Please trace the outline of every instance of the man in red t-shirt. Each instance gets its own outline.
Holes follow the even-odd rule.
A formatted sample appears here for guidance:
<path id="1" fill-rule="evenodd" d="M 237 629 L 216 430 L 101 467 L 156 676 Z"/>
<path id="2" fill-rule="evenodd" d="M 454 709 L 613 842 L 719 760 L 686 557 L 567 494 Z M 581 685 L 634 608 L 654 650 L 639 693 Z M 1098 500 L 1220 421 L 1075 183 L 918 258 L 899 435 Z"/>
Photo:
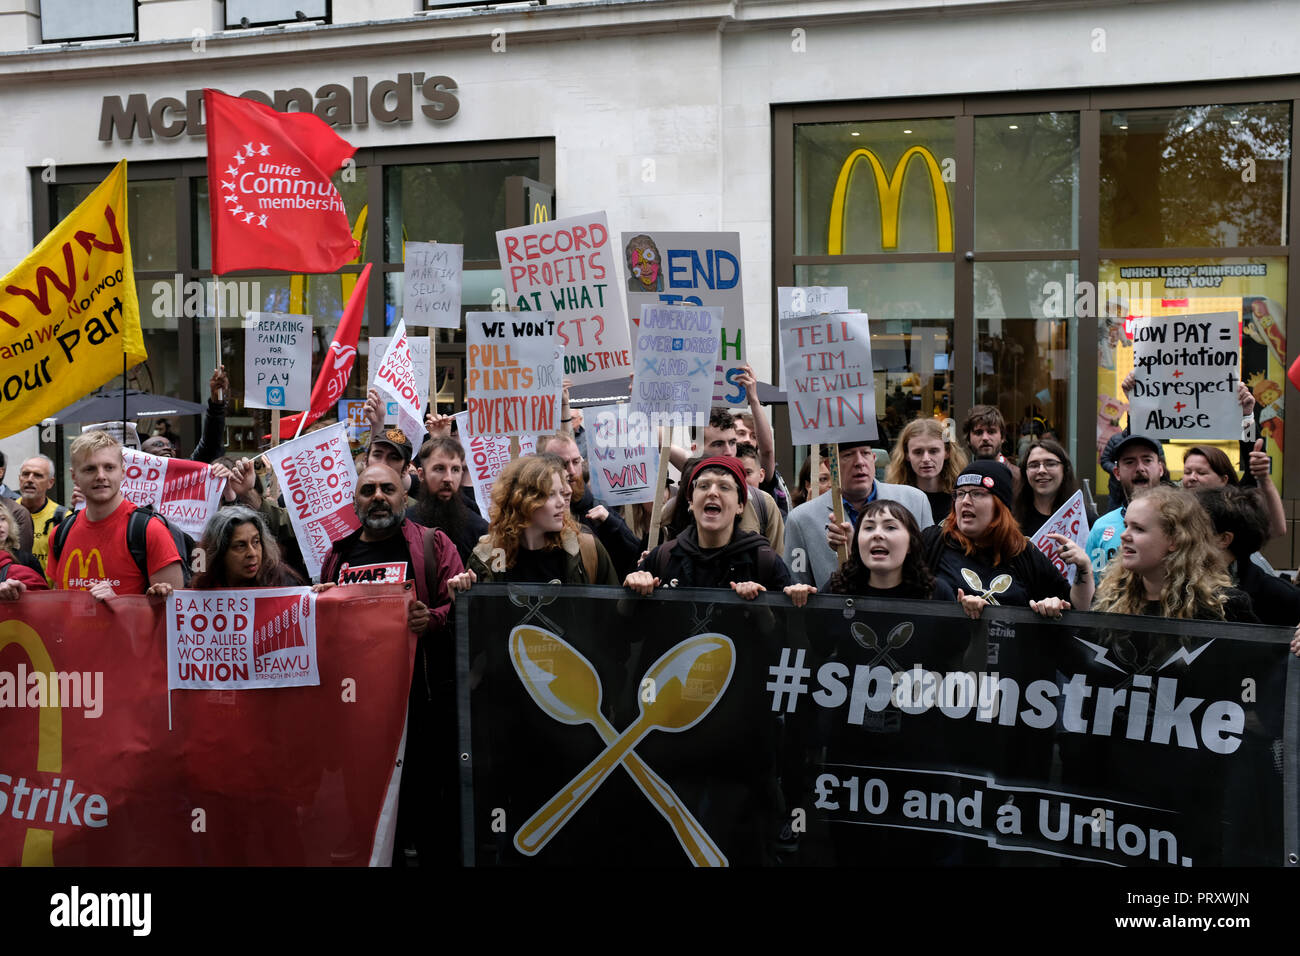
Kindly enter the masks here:
<path id="1" fill-rule="evenodd" d="M 121 495 L 124 463 L 120 444 L 107 432 L 97 431 L 81 434 L 70 446 L 74 484 L 85 498 L 84 514 L 78 514 L 56 558 L 52 545 L 46 569 L 50 584 L 55 589 L 86 590 L 101 601 L 121 594 L 167 595 L 183 585 L 181 560 L 170 534 L 161 521 L 149 520 L 146 531 L 147 580 L 131 555 L 127 539 L 128 518 L 136 506 Z M 0 598 L 16 598 L 22 591 L 0 585 Z"/>

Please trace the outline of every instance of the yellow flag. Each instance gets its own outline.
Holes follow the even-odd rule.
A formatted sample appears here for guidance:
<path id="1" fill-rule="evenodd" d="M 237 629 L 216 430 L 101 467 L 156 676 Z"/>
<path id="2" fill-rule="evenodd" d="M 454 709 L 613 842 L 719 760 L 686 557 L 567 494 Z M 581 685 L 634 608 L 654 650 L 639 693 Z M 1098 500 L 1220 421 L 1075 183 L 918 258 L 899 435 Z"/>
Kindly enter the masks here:
<path id="1" fill-rule="evenodd" d="M 123 354 L 129 367 L 147 360 L 141 329 L 128 231 L 126 161 L 122 159 L 112 173 L 0 283 L 0 438 L 34 425 L 123 372 Z"/>

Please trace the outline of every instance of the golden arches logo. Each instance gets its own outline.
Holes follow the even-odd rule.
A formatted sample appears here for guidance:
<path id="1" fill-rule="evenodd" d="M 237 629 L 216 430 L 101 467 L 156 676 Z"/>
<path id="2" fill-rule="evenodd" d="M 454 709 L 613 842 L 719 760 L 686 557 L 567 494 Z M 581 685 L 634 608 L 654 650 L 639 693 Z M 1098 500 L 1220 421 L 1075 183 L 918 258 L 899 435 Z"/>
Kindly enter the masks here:
<path id="1" fill-rule="evenodd" d="M 912 146 L 903 153 L 890 175 L 886 174 L 884 166 L 874 152 L 863 147 L 852 151 L 841 166 L 832 197 L 828 230 L 827 251 L 831 256 L 843 254 L 845 228 L 845 207 L 858 162 L 865 158 L 871 165 L 880 212 L 881 232 L 881 248 L 889 250 L 898 248 L 899 212 L 902 190 L 912 160 L 919 158 L 927 169 L 934 199 L 937 252 L 952 252 L 954 242 L 951 204 L 944 181 L 941 167 L 932 152 L 921 146 Z"/>
<path id="2" fill-rule="evenodd" d="M 549 208 L 546 204 L 538 202 L 533 203 L 531 224 L 535 224 L 547 222 L 550 220 Z"/>
<path id="3" fill-rule="evenodd" d="M 92 578 L 90 572 L 92 564 L 98 568 L 98 574 L 92 577 L 97 580 L 107 579 L 102 556 L 99 550 L 96 548 L 84 555 L 81 549 L 75 549 L 68 555 L 63 567 L 63 588 L 69 588 L 69 579 L 81 579 Z M 75 575 L 70 574 L 75 560 L 79 572 Z"/>
<path id="4" fill-rule="evenodd" d="M 62 712 L 58 706 L 52 706 L 48 699 L 41 705 L 38 720 L 37 771 L 45 773 L 62 774 Z M 24 650 L 35 671 L 53 674 L 55 669 L 51 658 L 42 640 L 35 630 L 22 621 L 11 620 L 0 623 L 0 653 L 11 644 L 15 644 Z M 22 866 L 52 866 L 53 831 L 30 826 L 26 832 L 21 861 Z"/>

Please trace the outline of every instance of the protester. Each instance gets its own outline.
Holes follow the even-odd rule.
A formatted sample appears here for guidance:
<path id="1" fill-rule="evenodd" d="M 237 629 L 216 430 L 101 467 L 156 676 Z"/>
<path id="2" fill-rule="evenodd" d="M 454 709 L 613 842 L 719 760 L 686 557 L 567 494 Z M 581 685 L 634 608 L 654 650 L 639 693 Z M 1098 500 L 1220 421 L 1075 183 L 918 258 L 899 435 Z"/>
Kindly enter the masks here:
<path id="1" fill-rule="evenodd" d="M 944 425 L 931 418 L 916 418 L 904 427 L 893 447 L 886 478 L 890 483 L 917 487 L 926 494 L 934 521 L 942 521 L 951 509 L 954 481 L 967 462 L 966 454 L 955 441 L 946 441 Z"/>
<path id="2" fill-rule="evenodd" d="M 772 496 L 780 510 L 783 519 L 787 516 L 791 506 L 789 492 L 784 480 L 780 474 L 775 455 L 775 442 L 771 426 L 759 400 L 757 389 L 757 379 L 752 367 L 745 364 L 735 382 L 745 388 L 747 409 L 736 413 L 734 425 L 738 445 L 746 442 L 754 445 L 758 452 L 758 460 L 764 476 L 757 487 Z"/>
<path id="3" fill-rule="evenodd" d="M 784 543 L 784 526 L 770 496 L 760 494 L 752 488 L 743 504 L 739 530 L 743 532 L 753 532 L 764 536 L 772 548 L 782 554 Z M 690 510 L 690 497 L 679 487 L 679 493 L 665 508 L 666 539 L 672 539 L 694 523 Z M 681 469 L 683 475 L 690 475 L 705 457 L 688 458 Z"/>
<path id="4" fill-rule="evenodd" d="M 1054 440 L 1044 438 L 1031 442 L 1021 460 L 1022 480 L 1015 494 L 1013 512 L 1023 533 L 1031 539 L 1036 536 L 1041 528 L 1080 488 L 1070 459 L 1064 448 Z M 1097 520 L 1097 514 L 1085 505 L 1089 529 Z"/>
<path id="5" fill-rule="evenodd" d="M 1114 447 L 1115 477 L 1119 481 L 1121 500 L 1125 503 L 1132 501 L 1135 495 L 1167 480 L 1163 449 L 1158 441 L 1141 435 L 1128 435 Z M 1097 578 L 1101 577 L 1120 546 L 1119 540 L 1124 521 L 1124 506 L 1101 516 L 1093 525 L 1085 546 Z"/>
<path id="6" fill-rule="evenodd" d="M 40 573 L 19 559 L 19 553 L 16 525 L 7 509 L 0 507 L 0 600 L 14 600 L 26 590 L 47 590 L 46 582 Z"/>
<path id="7" fill-rule="evenodd" d="M 784 562 L 761 535 L 740 530 L 740 520 L 749 492 L 742 463 L 730 456 L 710 456 L 700 461 L 688 474 L 683 493 L 687 497 L 692 521 L 676 538 L 653 549 L 624 581 L 626 588 L 648 597 L 658 586 L 729 588 L 750 601 L 765 590 L 782 590 L 794 583 Z M 796 592 L 805 596 L 812 589 L 804 587 Z"/>
<path id="8" fill-rule="evenodd" d="M 280 560 L 278 547 L 262 516 L 244 505 L 233 505 L 218 510 L 209 520 L 199 543 L 203 553 L 202 568 L 194 577 L 189 586 L 198 590 L 222 588 L 280 587 L 304 586 L 306 582 L 299 574 Z"/>
<path id="9" fill-rule="evenodd" d="M 839 443 L 838 462 L 843 503 L 847 520 L 841 526 L 840 539 L 847 542 L 860 510 L 867 502 L 880 498 L 899 501 L 910 510 L 922 529 L 933 524 L 928 500 L 921 490 L 910 486 L 887 483 L 875 480 L 875 453 L 866 440 Z M 837 553 L 827 544 L 828 522 L 833 521 L 830 490 L 818 497 L 792 510 L 786 524 L 785 559 L 797 581 L 824 588 L 838 566 Z M 821 447 L 822 458 L 828 455 L 832 446 L 825 445 Z"/>
<path id="10" fill-rule="evenodd" d="M 19 484 L 22 506 L 30 516 L 33 528 L 33 540 L 31 551 L 43 568 L 47 559 L 49 533 L 69 514 L 69 509 L 50 498 L 48 494 L 55 484 L 54 462 L 45 455 L 37 455 L 23 462 L 19 475 Z"/>
<path id="11" fill-rule="evenodd" d="M 818 457 L 819 467 L 818 490 L 816 495 L 811 494 L 810 485 L 811 464 L 812 460 L 811 455 L 805 458 L 800 470 L 798 481 L 799 486 L 792 500 L 793 506 L 797 507 L 818 496 L 827 492 L 830 488 L 830 479 L 829 468 L 826 458 Z"/>
<path id="12" fill-rule="evenodd" d="M 759 530 L 778 553 L 782 553 L 784 546 L 784 524 L 783 513 L 774 497 L 762 488 L 764 473 L 759 463 L 759 452 L 753 444 L 743 441 L 738 443 L 736 456 L 741 462 L 746 474 L 746 480 L 749 487 L 749 497 L 758 518 Z"/>
<path id="13" fill-rule="evenodd" d="M 1197 500 L 1209 517 L 1214 530 L 1214 542 L 1225 554 L 1228 565 L 1226 570 L 1233 584 L 1249 597 L 1256 617 L 1264 624 L 1292 627 L 1300 623 L 1300 588 L 1262 570 L 1251 558 L 1267 539 L 1268 517 L 1263 504 L 1254 492 L 1232 485 L 1218 487 L 1200 487 L 1196 493 Z"/>
<path id="14" fill-rule="evenodd" d="M 1237 474 L 1228 455 L 1214 445 L 1195 445 L 1184 452 L 1182 487 L 1194 491 L 1209 488 L 1230 486 L 1255 487 L 1268 517 L 1267 535 L 1276 537 L 1287 534 L 1287 522 L 1285 508 L 1269 474 L 1271 461 L 1267 453 L 1262 452 L 1262 438 L 1248 453 L 1249 478 L 1239 482 Z"/>
<path id="15" fill-rule="evenodd" d="M 11 519 L 15 524 L 17 531 L 20 551 L 30 553 L 34 546 L 35 534 L 32 516 L 22 504 L 20 499 L 11 500 L 6 498 L 0 498 L 0 507 L 4 507 L 11 514 Z"/>
<path id="16" fill-rule="evenodd" d="M 849 543 L 849 558 L 831 577 L 827 592 L 837 594 L 914 599 L 929 599 L 956 602 L 956 594 L 947 582 L 936 578 L 926 562 L 920 529 L 910 511 L 898 502 L 879 499 L 866 505 L 861 512 Z M 905 440 L 905 434 L 900 436 L 899 445 Z"/>
<path id="17" fill-rule="evenodd" d="M 674 445 L 669 448 L 670 464 L 681 472 L 691 454 L 699 457 L 718 456 L 727 456 L 734 457 L 739 439 L 736 430 L 736 420 L 727 407 L 716 406 L 711 409 L 708 423 L 700 429 L 690 451 Z"/>
<path id="18" fill-rule="evenodd" d="M 1005 457 L 1004 450 L 1007 438 L 1007 426 L 1001 411 L 992 405 L 973 405 L 961 426 L 964 438 L 971 451 L 972 460 L 995 460 L 1005 465 L 1012 476 L 1013 488 L 1020 478 L 1020 473 L 1017 465 Z"/>
<path id="19" fill-rule="evenodd" d="M 419 457 L 420 495 L 407 512 L 407 518 L 427 528 L 439 528 L 454 542 L 463 563 L 467 562 L 474 545 L 488 529 L 488 522 L 468 506 L 460 490 L 465 467 L 465 452 L 460 442 L 448 436 L 439 436 L 428 439 L 421 448 Z"/>
<path id="20" fill-rule="evenodd" d="M 203 415 L 201 437 L 191 455 L 191 459 L 209 464 L 224 454 L 224 437 L 226 417 L 226 404 L 230 395 L 229 381 L 224 365 L 217 365 L 209 379 L 209 400 Z"/>
<path id="21" fill-rule="evenodd" d="M 1059 617 L 1063 610 L 1088 608 L 1094 589 L 1091 567 L 1082 548 L 1062 535 L 1050 536 L 1060 547 L 1060 558 L 1077 569 L 1075 583 L 1071 587 L 1050 560 L 1023 535 L 1011 511 L 1012 489 L 1010 474 L 1003 464 L 989 459 L 971 462 L 957 478 L 953 509 L 943 523 L 922 531 L 927 562 L 938 578 L 952 586 L 967 615 L 975 619 L 987 604 L 1028 607 L 1045 617 Z"/>
<path id="22" fill-rule="evenodd" d="M 617 585 L 618 581 L 608 553 L 592 533 L 576 523 L 569 510 L 570 488 L 563 466 L 549 456 L 529 455 L 514 460 L 500 473 L 492 487 L 492 519 L 488 530 L 470 555 L 469 566 L 479 580 L 544 583 Z"/>
<path id="23" fill-rule="evenodd" d="M 1112 562 L 1098 586 L 1091 609 L 1110 613 L 1258 623 L 1247 596 L 1231 586 L 1208 516 L 1190 491 L 1158 485 L 1145 491 L 1127 504 L 1118 562 Z"/>

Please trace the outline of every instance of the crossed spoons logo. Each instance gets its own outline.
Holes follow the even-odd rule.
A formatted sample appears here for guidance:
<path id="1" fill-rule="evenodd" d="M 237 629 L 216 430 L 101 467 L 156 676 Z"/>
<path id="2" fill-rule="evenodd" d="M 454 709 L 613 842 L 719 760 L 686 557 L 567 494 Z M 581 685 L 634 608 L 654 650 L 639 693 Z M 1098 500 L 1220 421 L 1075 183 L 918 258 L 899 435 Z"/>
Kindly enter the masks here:
<path id="1" fill-rule="evenodd" d="M 575 726 L 590 723 L 607 747 L 516 832 L 513 845 L 524 855 L 535 856 L 584 804 L 616 767 L 621 765 L 670 826 L 695 866 L 727 866 L 728 860 L 668 784 L 642 761 L 633 749 L 652 729 L 675 733 L 692 728 L 709 713 L 726 692 L 735 669 L 733 641 L 720 634 L 700 634 L 675 645 L 654 663 L 639 686 L 654 687 L 654 694 L 640 697 L 640 717 L 619 734 L 601 711 L 603 688 L 595 668 L 584 656 L 553 632 L 522 624 L 511 631 L 509 643 L 511 661 L 525 688 L 540 708 L 558 722 Z"/>

